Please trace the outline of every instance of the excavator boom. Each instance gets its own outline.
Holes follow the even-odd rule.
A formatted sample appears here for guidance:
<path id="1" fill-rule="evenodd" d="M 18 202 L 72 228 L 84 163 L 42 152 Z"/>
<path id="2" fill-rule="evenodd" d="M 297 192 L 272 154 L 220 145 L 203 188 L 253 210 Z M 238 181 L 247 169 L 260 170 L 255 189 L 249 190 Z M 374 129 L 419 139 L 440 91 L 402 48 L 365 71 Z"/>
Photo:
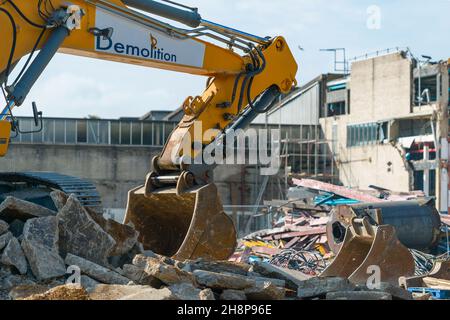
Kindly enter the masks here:
<path id="1" fill-rule="evenodd" d="M 130 191 L 125 222 L 134 224 L 140 234 L 140 239 L 146 248 L 180 258 L 206 257 L 212 259 L 225 259 L 233 252 L 236 239 L 233 223 L 224 212 L 212 178 L 213 165 L 193 164 L 201 155 L 204 148 L 224 136 L 229 129 L 245 129 L 256 116 L 269 110 L 281 94 L 289 92 L 296 83 L 297 65 L 284 37 L 265 38 L 250 34 L 203 19 L 195 8 L 149 0 L 26 0 L 5 0 L 0 3 L 0 28 L 2 35 L 2 46 L 0 52 L 0 81 L 6 97 L 6 104 L 0 114 L 0 155 L 6 154 L 11 129 L 16 132 L 20 128 L 13 115 L 13 108 L 23 104 L 27 95 L 54 55 L 58 52 L 203 76 L 208 77 L 206 89 L 199 95 L 186 98 L 182 105 L 185 115 L 171 135 L 161 154 L 152 161 L 152 170 L 147 176 L 143 185 Z M 12 71 L 20 59 L 29 54 L 29 58 L 15 79 L 10 79 Z M 160 17 L 181 23 L 189 28 L 176 27 L 160 20 Z M 34 105 L 35 120 L 38 124 L 40 114 Z M 200 123 L 200 136 L 195 133 Z M 212 130 L 214 134 L 204 134 Z"/>

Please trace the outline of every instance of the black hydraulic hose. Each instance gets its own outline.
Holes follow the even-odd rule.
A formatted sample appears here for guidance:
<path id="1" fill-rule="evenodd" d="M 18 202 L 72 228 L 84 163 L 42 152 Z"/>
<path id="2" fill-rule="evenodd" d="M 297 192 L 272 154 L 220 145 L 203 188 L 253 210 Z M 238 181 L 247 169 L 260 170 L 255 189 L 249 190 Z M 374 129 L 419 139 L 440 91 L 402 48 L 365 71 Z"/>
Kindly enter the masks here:
<path id="1" fill-rule="evenodd" d="M 252 49 L 253 49 L 251 42 L 248 45 L 250 49 L 249 54 L 252 60 L 254 70 L 249 72 L 245 74 L 245 77 L 242 84 L 239 96 L 239 100 L 237 108 L 237 115 L 239 114 L 241 109 L 244 95 L 244 91 L 246 86 L 249 79 L 252 75 L 259 67 L 259 63 L 258 59 L 255 59 Z"/>
<path id="2" fill-rule="evenodd" d="M 257 63 L 256 70 L 252 71 L 247 74 L 245 80 L 244 78 L 242 89 L 240 93 L 240 97 L 238 107 L 238 113 L 239 113 L 242 106 L 242 103 L 244 95 L 244 91 L 246 87 L 248 81 L 250 80 L 246 93 L 248 102 L 251 108 L 253 108 L 253 106 L 250 95 L 251 87 L 251 86 L 253 82 L 253 78 L 257 75 L 263 72 L 266 66 L 266 61 L 264 56 L 260 50 L 252 44 L 250 44 L 250 47 L 256 51 L 260 57 L 262 61 L 262 66 L 260 66 L 260 63 L 258 58 L 256 58 Z M 253 54 L 252 50 L 251 52 L 251 56 Z"/>
<path id="3" fill-rule="evenodd" d="M 45 25 L 41 25 L 32 21 L 27 17 L 25 15 L 17 6 L 12 0 L 7 0 L 7 2 L 11 4 L 11 5 L 24 20 L 31 25 L 37 28 L 46 28 L 46 26 Z"/>
<path id="4" fill-rule="evenodd" d="M 270 109 L 273 105 L 273 101 L 272 103 L 268 105 L 268 107 L 262 110 L 259 110 L 255 108 L 251 99 L 251 87 L 254 77 L 254 75 L 250 80 L 250 82 L 247 91 L 247 98 L 249 105 L 255 112 L 260 113 L 265 113 L 270 110 Z M 265 58 L 263 54 L 260 50 L 259 48 L 255 48 L 263 63 L 262 67 L 258 71 L 256 75 L 261 73 L 265 68 L 266 64 L 266 62 Z"/>
<path id="5" fill-rule="evenodd" d="M 17 30 L 14 19 L 10 13 L 6 10 L 2 8 L 0 8 L 0 12 L 2 12 L 6 14 L 9 19 L 10 20 L 13 31 L 13 35 L 11 48 L 10 53 L 5 71 L 5 78 L 4 82 L 6 86 L 8 79 L 8 78 L 10 71 L 14 54 L 15 52 L 17 36 Z"/>

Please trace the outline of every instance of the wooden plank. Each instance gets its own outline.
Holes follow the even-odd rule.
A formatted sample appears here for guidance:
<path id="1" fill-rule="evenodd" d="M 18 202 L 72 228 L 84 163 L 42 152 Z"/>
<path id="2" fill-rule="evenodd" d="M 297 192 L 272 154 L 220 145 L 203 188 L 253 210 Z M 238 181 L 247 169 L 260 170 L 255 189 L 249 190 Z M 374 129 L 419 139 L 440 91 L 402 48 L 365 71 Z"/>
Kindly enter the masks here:
<path id="1" fill-rule="evenodd" d="M 436 289 L 449 290 L 450 290 L 450 280 L 440 279 L 435 278 L 431 277 L 426 277 L 422 279 L 424 280 L 423 281 L 428 287 Z"/>
<path id="2" fill-rule="evenodd" d="M 290 248 L 295 244 L 297 243 L 300 238 L 301 237 L 296 237 L 292 238 L 288 243 L 286 243 L 285 247 L 286 249 Z"/>
<path id="3" fill-rule="evenodd" d="M 261 254 L 265 255 L 272 256 L 276 254 L 280 253 L 281 250 L 277 248 L 259 247 L 253 247 L 251 248 L 254 253 Z"/>
<path id="4" fill-rule="evenodd" d="M 301 231 L 297 231 L 289 232 L 284 233 L 266 237 L 262 238 L 265 240 L 274 240 L 290 238 L 309 235 L 313 235 L 322 234 L 326 233 L 326 227 L 315 227 L 311 228 L 308 228 Z"/>
<path id="5" fill-rule="evenodd" d="M 364 202 L 374 203 L 379 202 L 384 202 L 386 201 L 373 196 L 365 194 L 365 193 L 347 188 L 346 187 L 338 186 L 310 179 L 295 179 L 291 179 L 295 185 L 311 189 L 329 192 L 350 199 L 358 200 Z"/>

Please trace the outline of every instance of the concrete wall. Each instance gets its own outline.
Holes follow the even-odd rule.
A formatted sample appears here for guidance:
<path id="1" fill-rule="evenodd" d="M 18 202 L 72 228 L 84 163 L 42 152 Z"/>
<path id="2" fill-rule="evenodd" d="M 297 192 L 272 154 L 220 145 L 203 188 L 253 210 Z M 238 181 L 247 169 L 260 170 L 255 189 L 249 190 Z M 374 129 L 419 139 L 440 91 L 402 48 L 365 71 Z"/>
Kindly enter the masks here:
<path id="1" fill-rule="evenodd" d="M 90 180 L 95 183 L 100 194 L 101 194 L 104 208 L 125 208 L 127 200 L 127 191 L 144 183 L 144 179 L 150 168 L 151 159 L 160 152 L 160 148 L 135 146 L 67 145 L 37 144 L 18 143 L 11 144 L 8 154 L 0 160 L 1 171 L 51 171 L 76 176 Z M 217 185 L 224 205 L 232 205 L 253 204 L 260 189 L 261 178 L 258 171 L 254 168 L 242 165 L 231 165 L 229 166 L 220 166 L 215 169 L 214 176 Z M 274 183 L 270 182 L 266 194 L 271 200 L 275 187 Z"/>
<path id="2" fill-rule="evenodd" d="M 386 119 L 408 115 L 411 111 L 412 77 L 411 64 L 410 60 L 405 59 L 401 54 L 397 53 L 353 63 L 349 86 L 351 91 L 350 102 L 350 114 L 348 118 L 349 123 L 368 122 L 380 119 Z"/>
<path id="3" fill-rule="evenodd" d="M 104 206 L 111 208 L 125 208 L 128 190 L 143 183 L 144 179 L 150 168 L 150 161 L 154 155 L 158 154 L 160 148 L 116 146 L 63 145 L 39 144 L 12 144 L 6 157 L 0 159 L 1 171 L 52 171 L 76 176 L 90 180 L 95 183 L 101 195 Z"/>

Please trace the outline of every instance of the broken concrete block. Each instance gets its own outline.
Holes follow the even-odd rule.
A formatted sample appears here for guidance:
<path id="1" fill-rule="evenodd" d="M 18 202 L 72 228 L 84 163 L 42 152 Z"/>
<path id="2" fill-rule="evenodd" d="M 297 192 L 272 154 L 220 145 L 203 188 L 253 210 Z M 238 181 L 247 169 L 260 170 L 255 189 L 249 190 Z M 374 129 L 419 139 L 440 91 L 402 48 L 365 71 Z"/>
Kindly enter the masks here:
<path id="1" fill-rule="evenodd" d="M 282 288 L 275 286 L 273 283 L 265 281 L 257 281 L 255 286 L 245 289 L 244 292 L 248 300 L 282 300 L 285 296 L 285 291 L 284 287 Z"/>
<path id="2" fill-rule="evenodd" d="M 148 288 L 137 292 L 137 293 L 122 297 L 118 300 L 179 300 L 176 296 L 175 297 L 169 288 L 156 289 L 154 288 Z"/>
<path id="3" fill-rule="evenodd" d="M 391 294 L 391 295 L 393 299 L 408 300 L 413 300 L 412 293 L 400 287 L 392 285 L 391 283 L 382 282 L 380 285 L 379 289 L 375 289 L 378 291 L 385 292 Z"/>
<path id="4" fill-rule="evenodd" d="M 44 293 L 50 289 L 47 285 L 43 285 L 33 284 L 31 285 L 24 285 L 14 286 L 9 293 L 9 297 L 14 300 L 23 299 L 32 295 L 40 294 Z"/>
<path id="5" fill-rule="evenodd" d="M 246 294 L 243 291 L 239 290 L 229 289 L 225 289 L 220 295 L 220 300 L 236 300 L 234 301 L 243 300 L 247 300 Z"/>
<path id="6" fill-rule="evenodd" d="M 227 274 L 222 274 L 208 271 L 200 270 L 195 270 L 193 273 L 196 283 L 202 286 L 207 287 L 214 289 L 231 289 L 240 290 L 252 287 L 256 284 L 256 281 L 248 278 L 244 276 Z"/>
<path id="7" fill-rule="evenodd" d="M 286 281 L 286 287 L 293 290 L 297 290 L 298 285 L 311 277 L 302 273 L 298 271 L 279 267 L 273 265 L 266 262 L 257 262 L 253 265 L 252 270 L 260 274 L 265 277 L 272 278 L 280 279 Z"/>
<path id="8" fill-rule="evenodd" d="M 96 286 L 100 284 L 101 283 L 85 275 L 81 275 L 80 279 L 80 283 L 81 285 L 88 293 L 93 291 L 94 290 Z"/>
<path id="9" fill-rule="evenodd" d="M 9 224 L 6 222 L 2 220 L 0 220 L 0 235 L 2 235 L 7 232 L 9 228 Z"/>
<path id="10" fill-rule="evenodd" d="M 155 253 L 151 250 L 144 250 L 141 254 L 146 257 L 160 258 L 159 257 L 161 256 Z"/>
<path id="11" fill-rule="evenodd" d="M 26 256 L 33 274 L 38 280 L 44 280 L 57 277 L 64 276 L 66 272 L 66 270 L 64 262 L 57 252 L 48 249 L 42 246 L 36 245 L 28 241 L 24 240 L 22 242 L 22 248 Z"/>
<path id="12" fill-rule="evenodd" d="M 13 235 L 10 231 L 7 232 L 0 236 L 0 250 L 2 250 L 9 242 L 13 237 Z"/>
<path id="13" fill-rule="evenodd" d="M 316 277 L 300 282 L 298 286 L 297 295 L 298 298 L 310 298 L 324 295 L 330 292 L 345 291 L 353 291 L 356 287 L 345 278 L 335 277 L 324 278 Z"/>
<path id="14" fill-rule="evenodd" d="M 160 280 L 164 283 L 168 285 L 176 284 L 182 282 L 192 282 L 192 277 L 189 273 L 179 269 L 174 266 L 166 264 L 158 259 L 150 257 L 146 257 L 143 255 L 136 255 L 132 264 L 140 268 L 143 268 L 146 273 Z"/>
<path id="15" fill-rule="evenodd" d="M 137 242 L 139 234 L 133 227 L 126 225 L 122 224 L 111 219 L 106 219 L 102 216 L 91 210 L 87 210 L 88 213 L 95 222 L 107 233 L 114 239 L 116 243 L 110 255 L 113 256 L 120 256 L 125 254 L 133 248 Z"/>
<path id="16" fill-rule="evenodd" d="M 142 244 L 138 242 L 136 242 L 136 244 L 126 253 L 120 256 L 113 256 L 108 258 L 109 263 L 113 266 L 116 267 L 121 267 L 125 264 L 131 264 L 134 257 L 139 254 L 142 254 L 143 251 Z"/>
<path id="17" fill-rule="evenodd" d="M 23 240 L 31 242 L 34 244 L 42 246 L 48 249 L 53 251 L 58 252 L 58 244 L 59 236 L 58 219 L 54 216 L 49 216 L 51 217 L 46 217 L 29 219 L 25 224 L 23 232 Z"/>
<path id="18" fill-rule="evenodd" d="M 52 216 L 56 215 L 56 212 L 39 205 L 23 200 L 9 196 L 0 204 L 0 219 L 1 219 L 9 223 L 16 219 L 20 220 L 25 221 L 29 219 L 39 217 Z"/>
<path id="19" fill-rule="evenodd" d="M 111 285 L 99 284 L 90 294 L 90 298 L 93 300 L 171 300 L 175 299 L 172 293 L 168 288 L 158 289 L 153 288 L 148 286 L 143 286 L 135 285 L 131 286 L 125 285 Z"/>
<path id="20" fill-rule="evenodd" d="M 90 300 L 89 295 L 83 287 L 79 284 L 66 284 L 51 289 L 45 292 L 46 293 L 32 295 L 28 297 L 22 300 Z"/>
<path id="21" fill-rule="evenodd" d="M 142 269 L 134 265 L 126 264 L 125 264 L 122 269 L 123 269 L 123 275 L 131 280 L 136 283 L 142 285 L 148 285 L 155 288 L 160 288 L 163 284 L 160 280 L 155 277 L 148 274 Z"/>
<path id="22" fill-rule="evenodd" d="M 248 277 L 258 282 L 269 282 L 273 284 L 273 285 L 277 287 L 284 288 L 286 285 L 286 281 L 281 279 L 270 278 L 258 276 L 252 275 Z"/>
<path id="23" fill-rule="evenodd" d="M 147 286 L 135 285 L 131 286 L 127 285 L 107 284 L 98 284 L 90 293 L 90 298 L 93 300 L 116 300 L 129 295 L 134 294 L 142 290 L 149 288 L 151 288 Z"/>
<path id="24" fill-rule="evenodd" d="M 18 270 L 20 274 L 26 274 L 28 265 L 23 251 L 17 239 L 13 237 L 5 248 L 1 257 L 0 262 L 5 265 L 13 266 Z"/>
<path id="25" fill-rule="evenodd" d="M 339 291 L 335 292 L 330 292 L 326 294 L 326 300 L 392 300 L 392 296 L 388 293 L 379 291 Z"/>
<path id="26" fill-rule="evenodd" d="M 185 263 L 185 267 L 188 266 L 191 273 L 196 270 L 202 270 L 220 273 L 224 272 L 229 273 L 246 276 L 251 267 L 250 265 L 242 263 L 226 261 L 209 261 L 201 259 L 198 259 L 193 261 L 189 261 Z"/>
<path id="27" fill-rule="evenodd" d="M 214 292 L 209 288 L 207 288 L 200 291 L 199 296 L 200 300 L 216 300 L 215 297 Z"/>
<path id="28" fill-rule="evenodd" d="M 108 265 L 107 259 L 111 254 L 116 244 L 115 240 L 98 225 L 90 216 L 82 206 L 75 196 L 71 195 L 68 199 L 64 207 L 58 212 L 57 216 L 60 221 L 60 241 L 59 243 L 61 256 L 64 256 L 69 253 L 82 257 L 88 260 L 104 266 Z"/>
<path id="29" fill-rule="evenodd" d="M 200 294 L 201 290 L 193 286 L 192 283 L 188 283 L 184 282 L 186 283 L 181 283 L 170 286 L 169 288 L 172 293 L 177 299 L 184 300 L 200 300 Z"/>
<path id="30" fill-rule="evenodd" d="M 67 254 L 65 261 L 66 265 L 74 265 L 80 268 L 81 272 L 103 283 L 112 284 L 127 284 L 130 280 L 114 271 L 111 270 L 81 257 L 76 256 L 72 254 Z"/>
<path id="31" fill-rule="evenodd" d="M 23 233 L 22 248 L 29 263 L 34 276 L 39 280 L 43 280 L 63 276 L 66 272 L 66 268 L 63 259 L 59 256 L 58 247 L 58 219 L 53 216 L 46 217 L 30 219 L 26 222 Z"/>
<path id="32" fill-rule="evenodd" d="M 59 190 L 55 190 L 50 193 L 50 197 L 51 197 L 58 211 L 60 211 L 65 205 L 69 196 L 65 193 Z"/>
<path id="33" fill-rule="evenodd" d="M 17 286 L 22 285 L 33 285 L 36 283 L 27 277 L 28 276 L 22 275 L 10 275 L 3 278 L 0 284 L 0 288 L 4 289 L 5 290 L 9 290 Z"/>

